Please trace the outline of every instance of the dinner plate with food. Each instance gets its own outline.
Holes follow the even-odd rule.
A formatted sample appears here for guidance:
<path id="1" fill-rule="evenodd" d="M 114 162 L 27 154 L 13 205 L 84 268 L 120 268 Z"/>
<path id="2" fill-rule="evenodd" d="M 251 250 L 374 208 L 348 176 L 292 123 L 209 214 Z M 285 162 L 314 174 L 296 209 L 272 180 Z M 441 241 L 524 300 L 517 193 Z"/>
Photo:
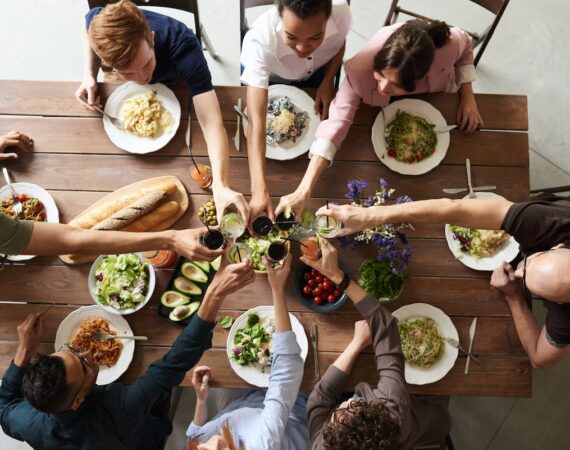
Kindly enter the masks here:
<path id="1" fill-rule="evenodd" d="M 271 85 L 268 91 L 268 104 L 266 120 L 266 135 L 267 139 L 266 158 L 276 160 L 290 160 L 302 155 L 308 151 L 314 139 L 320 120 L 319 116 L 314 111 L 314 100 L 305 92 L 293 86 L 283 85 Z M 243 125 L 246 137 L 249 124 L 245 119 Z M 245 111 L 247 116 L 247 107 Z"/>
<path id="2" fill-rule="evenodd" d="M 133 336 L 133 332 L 125 319 L 120 316 L 111 314 L 100 306 L 94 305 L 79 308 L 71 313 L 60 323 L 56 335 L 54 348 L 56 352 L 66 343 L 81 352 L 89 353 L 94 362 L 99 365 L 99 371 L 96 383 L 100 385 L 105 385 L 116 381 L 128 368 L 133 358 L 135 344 L 133 340 L 113 339 L 101 341 L 95 339 L 91 334 L 101 332 L 119 336 Z"/>
<path id="3" fill-rule="evenodd" d="M 123 129 L 116 127 L 107 116 L 103 117 L 104 128 L 111 141 L 118 147 L 128 152 L 138 154 L 144 154 L 160 150 L 173 138 L 180 124 L 181 112 L 180 104 L 173 91 L 162 84 L 142 85 L 129 81 L 115 90 L 108 99 L 105 105 L 105 113 L 116 118 L 123 123 Z"/>
<path id="4" fill-rule="evenodd" d="M 372 127 L 372 141 L 374 149 L 381 162 L 394 171 L 406 175 L 418 175 L 423 174 L 437 167 L 445 157 L 450 141 L 450 131 L 436 132 L 447 128 L 447 124 L 443 116 L 437 109 L 427 102 L 416 99 L 403 99 L 392 103 L 379 113 Z"/>
<path id="5" fill-rule="evenodd" d="M 23 209 L 20 219 L 41 222 L 59 223 L 59 212 L 54 199 L 46 190 L 34 184 L 25 182 L 11 183 L 18 196 L 18 200 L 22 203 Z M 13 198 L 9 188 L 7 185 L 0 188 L 0 213 L 1 213 L 13 218 L 17 218 L 13 207 Z M 14 261 L 22 261 L 29 260 L 35 257 L 34 255 L 10 255 L 7 260 Z"/>
<path id="6" fill-rule="evenodd" d="M 239 377 L 250 384 L 260 387 L 268 387 L 273 358 L 272 343 L 272 336 L 275 331 L 275 312 L 273 306 L 259 306 L 247 311 L 235 320 L 229 332 L 227 340 L 227 354 L 232 368 Z M 301 349 L 301 356 L 305 361 L 308 351 L 308 341 L 303 326 L 293 314 L 289 313 L 292 329 L 295 334 Z"/>
<path id="7" fill-rule="evenodd" d="M 424 385 L 435 382 L 443 378 L 453 367 L 458 356 L 458 349 L 447 343 L 446 338 L 459 342 L 458 332 L 450 318 L 440 309 L 425 303 L 416 303 L 400 307 L 392 313 L 397 318 L 402 350 L 405 358 L 405 379 L 408 384 Z"/>
<path id="8" fill-rule="evenodd" d="M 499 267 L 503 261 L 510 262 L 520 253 L 519 245 L 514 237 L 502 230 L 490 230 L 466 228 L 451 224 L 446 224 L 445 229 L 445 235 L 450 250 L 459 261 L 471 269 L 482 271 L 492 271 Z M 502 199 L 505 197 L 489 192 L 475 192 L 475 199 Z M 464 199 L 470 198 L 467 195 Z"/>

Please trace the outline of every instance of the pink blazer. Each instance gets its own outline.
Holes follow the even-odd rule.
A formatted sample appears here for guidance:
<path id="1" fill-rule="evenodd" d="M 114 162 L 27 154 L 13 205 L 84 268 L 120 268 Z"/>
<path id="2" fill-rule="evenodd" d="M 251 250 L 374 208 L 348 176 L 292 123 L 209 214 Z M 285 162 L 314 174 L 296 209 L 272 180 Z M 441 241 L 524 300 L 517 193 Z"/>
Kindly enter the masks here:
<path id="1" fill-rule="evenodd" d="M 357 110 L 362 102 L 369 105 L 383 107 L 389 104 L 390 96 L 383 95 L 378 91 L 377 82 L 373 76 L 373 58 L 382 47 L 390 35 L 404 23 L 399 23 L 383 28 L 352 58 L 345 65 L 346 75 L 330 107 L 328 119 L 320 123 L 315 138 L 329 141 L 338 149 L 344 140 L 352 123 Z M 434 60 L 426 76 L 420 80 L 416 81 L 416 89 L 409 94 L 417 94 L 429 92 L 455 92 L 458 88 L 456 81 L 456 75 L 461 76 L 462 68 L 474 73 L 472 41 L 471 37 L 461 29 L 452 27 L 449 42 L 440 49 L 436 49 Z"/>

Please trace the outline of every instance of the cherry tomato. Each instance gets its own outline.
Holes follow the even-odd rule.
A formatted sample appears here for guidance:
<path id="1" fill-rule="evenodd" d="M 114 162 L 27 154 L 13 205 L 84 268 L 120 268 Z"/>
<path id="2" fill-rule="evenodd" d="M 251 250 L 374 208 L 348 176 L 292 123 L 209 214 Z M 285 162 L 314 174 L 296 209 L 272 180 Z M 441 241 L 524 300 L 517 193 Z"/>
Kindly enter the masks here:
<path id="1" fill-rule="evenodd" d="M 334 296 L 338 298 L 338 297 L 342 296 L 340 295 L 342 294 L 340 290 L 336 289 L 335 289 L 333 293 Z"/>
<path id="2" fill-rule="evenodd" d="M 333 288 L 332 287 L 330 280 L 326 279 L 323 283 L 323 289 L 327 291 L 329 291 Z"/>
<path id="3" fill-rule="evenodd" d="M 312 269 L 310 273 L 312 274 L 310 275 L 314 277 L 317 276 L 319 273 L 314 269 Z"/>
<path id="4" fill-rule="evenodd" d="M 16 196 L 19 201 L 23 203 L 24 202 L 27 200 L 27 196 L 24 194 L 19 194 Z"/>
<path id="5" fill-rule="evenodd" d="M 329 294 L 327 297 L 327 301 L 330 303 L 333 303 L 336 299 L 336 298 L 333 294 Z"/>
<path id="6" fill-rule="evenodd" d="M 315 279 L 316 279 L 317 283 L 322 283 L 323 281 L 323 277 L 320 273 L 319 275 L 317 275 Z"/>
<path id="7" fill-rule="evenodd" d="M 46 215 L 45 211 L 41 211 L 39 214 L 39 216 L 38 216 L 40 220 L 45 220 L 46 216 Z"/>
<path id="8" fill-rule="evenodd" d="M 313 302 L 318 305 L 320 305 L 324 302 L 323 301 L 322 297 L 318 296 L 316 296 L 313 298 Z"/>
<path id="9" fill-rule="evenodd" d="M 388 156 L 393 157 L 395 157 L 395 153 L 396 154 L 394 150 L 390 148 L 389 150 L 388 148 Z"/>
<path id="10" fill-rule="evenodd" d="M 312 292 L 315 297 L 316 296 L 320 296 L 322 292 L 322 289 L 319 287 L 312 289 Z"/>
<path id="11" fill-rule="evenodd" d="M 309 279 L 307 283 L 307 286 L 314 287 L 316 285 L 316 281 L 313 279 Z"/>
<path id="12" fill-rule="evenodd" d="M 303 294 L 309 296 L 313 295 L 312 294 L 312 291 L 310 287 L 309 286 L 305 286 L 303 289 Z"/>
<path id="13" fill-rule="evenodd" d="M 308 280 L 312 277 L 311 276 L 310 272 L 306 272 L 304 275 L 304 279 L 307 280 Z"/>

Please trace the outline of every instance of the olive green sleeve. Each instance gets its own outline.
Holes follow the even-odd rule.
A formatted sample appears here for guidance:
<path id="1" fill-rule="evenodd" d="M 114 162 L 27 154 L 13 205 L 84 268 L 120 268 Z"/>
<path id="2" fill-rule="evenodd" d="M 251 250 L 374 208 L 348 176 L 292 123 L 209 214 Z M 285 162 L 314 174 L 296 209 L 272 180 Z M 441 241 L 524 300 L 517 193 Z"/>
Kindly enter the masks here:
<path id="1" fill-rule="evenodd" d="M 15 220 L 5 215 L 0 213 L 0 253 L 17 255 L 22 253 L 28 244 L 31 238 L 34 222 L 30 221 Z"/>

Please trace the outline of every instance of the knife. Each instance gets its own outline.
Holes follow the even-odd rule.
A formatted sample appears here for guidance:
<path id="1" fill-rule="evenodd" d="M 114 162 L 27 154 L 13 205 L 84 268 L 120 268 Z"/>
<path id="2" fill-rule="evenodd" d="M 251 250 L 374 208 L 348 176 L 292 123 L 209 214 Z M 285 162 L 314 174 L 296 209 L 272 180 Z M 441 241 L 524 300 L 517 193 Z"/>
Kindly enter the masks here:
<path id="1" fill-rule="evenodd" d="M 191 102 L 189 108 L 188 125 L 185 136 L 185 141 L 191 156 L 192 156 L 191 139 L 191 120 L 192 104 Z"/>
<path id="2" fill-rule="evenodd" d="M 472 322 L 469 331 L 469 340 L 468 355 L 465 367 L 465 369 L 464 373 L 467 375 L 469 372 L 470 359 L 471 359 L 469 355 L 471 354 L 477 326 L 477 317 L 475 317 Z"/>
<path id="3" fill-rule="evenodd" d="M 448 194 L 455 194 L 463 192 L 468 191 L 468 188 L 446 188 L 442 189 L 442 191 Z M 487 191 L 496 190 L 498 186 L 490 185 L 488 186 L 482 186 L 473 188 L 473 191 Z"/>
<path id="4" fill-rule="evenodd" d="M 317 331 L 317 327 L 316 323 L 313 323 L 311 327 L 311 331 L 310 336 L 313 348 L 315 365 L 315 376 L 316 380 L 320 380 L 319 359 L 318 361 L 317 343 L 318 335 Z"/>
<path id="5" fill-rule="evenodd" d="M 468 185 L 469 193 L 469 198 L 475 198 L 475 195 L 473 191 L 472 183 L 471 178 L 471 169 L 470 160 L 468 157 L 466 160 L 466 168 Z"/>
<path id="6" fill-rule="evenodd" d="M 237 123 L 236 132 L 234 138 L 234 142 L 236 150 L 236 151 L 240 152 L 240 139 L 241 119 L 242 119 L 240 114 L 237 114 Z M 240 96 L 237 101 L 237 107 L 241 112 L 242 106 L 242 100 Z"/>

